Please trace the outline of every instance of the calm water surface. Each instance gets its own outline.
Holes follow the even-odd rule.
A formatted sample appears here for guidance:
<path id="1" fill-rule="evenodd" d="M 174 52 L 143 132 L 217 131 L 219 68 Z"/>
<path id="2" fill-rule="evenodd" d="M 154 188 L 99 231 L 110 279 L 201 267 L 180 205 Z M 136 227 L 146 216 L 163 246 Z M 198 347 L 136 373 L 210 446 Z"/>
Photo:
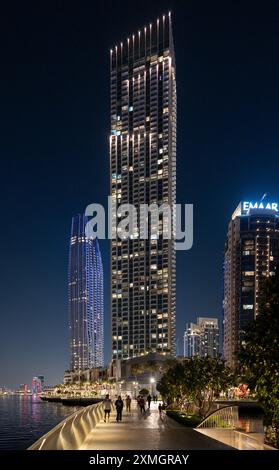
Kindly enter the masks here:
<path id="1" fill-rule="evenodd" d="M 65 418 L 78 409 L 78 407 L 64 406 L 60 403 L 50 403 L 41 401 L 39 397 L 31 396 L 0 396 L 0 450 L 19 450 L 28 448 L 31 444 Z"/>

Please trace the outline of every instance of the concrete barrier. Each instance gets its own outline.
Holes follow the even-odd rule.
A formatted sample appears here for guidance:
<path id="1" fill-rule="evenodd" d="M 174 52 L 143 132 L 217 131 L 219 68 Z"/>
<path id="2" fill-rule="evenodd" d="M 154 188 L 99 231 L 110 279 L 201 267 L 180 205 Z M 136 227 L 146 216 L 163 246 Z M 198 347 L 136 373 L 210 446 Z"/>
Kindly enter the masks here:
<path id="1" fill-rule="evenodd" d="M 79 410 L 68 417 L 39 439 L 27 449 L 30 450 L 78 450 L 82 445 L 88 435 L 100 421 L 104 417 L 103 404 L 101 401 L 100 403 L 88 406 Z"/>

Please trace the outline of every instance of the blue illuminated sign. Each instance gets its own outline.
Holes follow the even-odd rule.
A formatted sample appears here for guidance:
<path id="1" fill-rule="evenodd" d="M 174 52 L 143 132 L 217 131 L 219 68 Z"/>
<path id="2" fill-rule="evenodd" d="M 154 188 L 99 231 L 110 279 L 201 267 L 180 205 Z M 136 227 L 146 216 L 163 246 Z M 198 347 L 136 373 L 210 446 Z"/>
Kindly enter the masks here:
<path id="1" fill-rule="evenodd" d="M 263 201 L 259 202 L 244 201 L 242 204 L 242 209 L 244 213 L 248 213 L 251 210 L 269 210 L 274 212 L 278 212 L 278 203 L 272 202 L 273 203 Z"/>

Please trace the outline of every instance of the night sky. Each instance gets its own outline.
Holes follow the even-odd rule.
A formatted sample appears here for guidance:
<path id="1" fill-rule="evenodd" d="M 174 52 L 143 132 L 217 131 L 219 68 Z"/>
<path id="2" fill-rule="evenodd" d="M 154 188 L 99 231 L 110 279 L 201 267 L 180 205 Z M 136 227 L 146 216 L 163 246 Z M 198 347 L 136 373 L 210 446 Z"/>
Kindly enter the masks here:
<path id="1" fill-rule="evenodd" d="M 279 120 L 278 92 L 279 6 L 278 1 L 253 2 L 192 0 L 176 1 L 104 1 L 100 2 L 36 2 L 11 2 L 0 10 L 0 121 L 1 205 L 0 385 L 16 387 L 21 383 L 30 383 L 33 375 L 44 374 L 48 383 L 54 384 L 62 380 L 64 370 L 68 367 L 68 325 L 67 280 L 68 246 L 71 217 L 93 202 L 104 204 L 109 191 L 108 154 L 109 118 L 109 48 L 162 14 L 172 10 L 177 71 L 178 111 L 177 177 L 177 203 L 194 203 L 194 246 L 192 251 L 177 253 L 177 335 L 179 352 L 182 353 L 182 335 L 186 321 L 194 320 L 197 315 L 222 317 L 222 263 L 226 226 L 231 214 L 240 200 L 259 199 L 266 191 L 272 200 L 278 200 L 279 148 L 278 124 Z M 101 245 L 105 270 L 105 302 L 106 360 L 110 357 L 109 324 L 109 246 L 106 240 Z"/>

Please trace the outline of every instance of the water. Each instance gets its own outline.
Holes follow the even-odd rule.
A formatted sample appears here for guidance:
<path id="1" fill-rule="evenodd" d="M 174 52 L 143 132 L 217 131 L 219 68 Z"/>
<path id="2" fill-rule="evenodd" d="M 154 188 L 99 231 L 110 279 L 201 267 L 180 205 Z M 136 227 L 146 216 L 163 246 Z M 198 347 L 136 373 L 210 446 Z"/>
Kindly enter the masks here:
<path id="1" fill-rule="evenodd" d="M 0 450 L 20 450 L 28 448 L 32 444 L 40 437 L 51 429 L 65 418 L 78 409 L 78 407 L 69 406 L 65 406 L 60 403 L 50 403 L 41 401 L 39 397 L 31 396 L 0 396 Z"/>

